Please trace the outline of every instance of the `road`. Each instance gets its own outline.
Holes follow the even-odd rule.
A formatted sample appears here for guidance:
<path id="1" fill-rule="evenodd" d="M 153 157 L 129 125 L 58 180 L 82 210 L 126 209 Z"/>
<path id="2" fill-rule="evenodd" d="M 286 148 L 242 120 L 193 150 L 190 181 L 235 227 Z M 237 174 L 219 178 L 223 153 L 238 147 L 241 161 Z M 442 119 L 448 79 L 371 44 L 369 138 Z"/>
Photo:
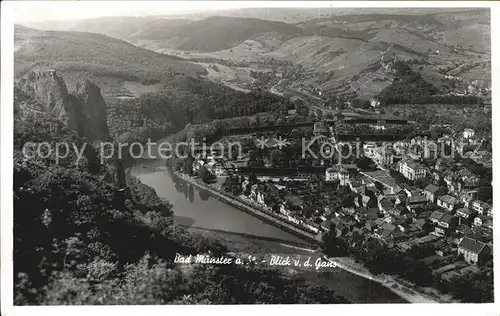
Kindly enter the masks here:
<path id="1" fill-rule="evenodd" d="M 319 110 L 324 115 L 328 113 L 334 114 L 338 112 L 335 110 L 328 109 L 323 106 L 325 100 L 317 96 L 305 91 L 302 91 L 292 87 L 284 85 L 284 81 L 287 79 L 281 79 L 278 83 L 268 90 L 272 93 L 281 96 L 297 97 L 304 101 L 304 102 L 315 114 Z M 277 87 L 283 86 L 283 92 L 278 91 Z"/>

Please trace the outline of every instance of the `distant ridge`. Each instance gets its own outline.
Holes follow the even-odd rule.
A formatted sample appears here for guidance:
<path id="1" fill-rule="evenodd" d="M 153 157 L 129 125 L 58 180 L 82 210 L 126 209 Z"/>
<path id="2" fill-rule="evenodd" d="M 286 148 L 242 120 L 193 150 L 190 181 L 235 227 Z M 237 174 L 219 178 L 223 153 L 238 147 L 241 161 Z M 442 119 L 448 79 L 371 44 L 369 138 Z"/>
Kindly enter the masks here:
<path id="1" fill-rule="evenodd" d="M 20 77 L 30 70 L 40 68 L 50 68 L 55 70 L 64 77 L 69 85 L 74 86 L 77 80 L 90 79 L 106 90 L 111 85 L 116 87 L 116 82 L 127 81 L 147 83 L 156 82 L 173 73 L 178 73 L 196 77 L 207 72 L 204 68 L 178 57 L 157 53 L 105 35 L 93 33 L 60 31 L 43 31 L 16 25 L 14 37 L 15 54 L 14 59 L 16 77 Z"/>

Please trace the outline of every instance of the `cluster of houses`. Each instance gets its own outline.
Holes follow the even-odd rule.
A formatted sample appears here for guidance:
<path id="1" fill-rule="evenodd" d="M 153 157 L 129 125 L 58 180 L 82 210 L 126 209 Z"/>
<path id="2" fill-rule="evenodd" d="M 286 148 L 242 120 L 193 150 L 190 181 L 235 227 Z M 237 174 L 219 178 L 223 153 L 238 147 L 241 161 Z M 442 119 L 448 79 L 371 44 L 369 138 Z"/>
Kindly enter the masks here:
<path id="1" fill-rule="evenodd" d="M 310 232 L 318 234 L 329 231 L 333 224 L 339 236 L 351 233 L 355 230 L 379 239 L 392 247 L 398 247 L 404 250 L 414 244 L 432 243 L 439 244 L 444 240 L 453 240 L 456 246 L 455 250 L 440 245 L 438 252 L 443 256 L 452 252 L 463 254 L 467 263 L 476 263 L 480 256 L 490 254 L 492 247 L 492 222 L 493 211 L 491 206 L 470 196 L 466 191 L 450 192 L 448 188 L 430 184 L 423 189 L 397 184 L 388 180 L 390 176 L 382 171 L 360 173 L 355 166 L 346 164 L 328 168 L 325 173 L 325 182 L 335 182 L 339 185 L 348 187 L 357 195 L 352 206 L 341 208 L 337 206 L 317 207 L 305 206 L 301 197 L 289 194 L 290 188 L 286 185 L 267 183 L 251 184 L 247 179 L 241 184 L 243 191 L 249 189 L 248 199 L 287 220 L 301 226 Z M 380 190 L 374 183 L 383 181 L 384 190 Z"/>
<path id="2" fill-rule="evenodd" d="M 277 183 L 251 183 L 247 180 L 234 184 L 246 199 L 281 218 L 300 226 L 309 232 L 316 234 L 327 232 L 334 226 L 338 236 L 350 234 L 356 230 L 366 235 L 379 239 L 391 247 L 397 247 L 406 251 L 414 244 L 430 244 L 435 246 L 437 255 L 444 256 L 451 253 L 462 254 L 467 263 L 477 263 L 481 257 L 490 255 L 492 250 L 493 210 L 492 206 L 478 199 L 479 177 L 453 159 L 438 158 L 434 166 L 423 165 L 421 161 L 442 154 L 443 148 L 454 146 L 454 139 L 450 136 L 442 136 L 436 143 L 417 137 L 409 141 L 395 143 L 391 146 L 382 148 L 372 144 L 364 144 L 364 153 L 378 165 L 381 170 L 371 171 L 360 171 L 355 164 L 340 164 L 326 169 L 321 177 L 325 182 L 348 188 L 356 198 L 349 207 L 330 206 L 305 204 L 300 195 L 293 194 L 292 184 L 281 185 Z M 208 156 L 205 160 L 195 160 L 194 169 L 204 166 L 216 176 L 225 175 L 225 167 Z M 315 135 L 328 135 L 328 126 L 317 122 L 314 126 Z M 421 179 L 432 179 L 432 183 L 420 189 L 408 184 Z M 473 140 L 476 134 L 470 129 L 465 129 L 461 137 L 466 140 Z M 392 177 L 388 169 L 399 172 L 408 182 L 403 183 Z M 315 174 L 314 180 L 308 182 L 311 186 L 317 183 Z M 480 157 L 487 157 L 489 153 L 480 153 Z M 396 161 L 395 155 L 404 157 Z M 328 194 L 328 186 L 323 194 Z"/>
<path id="3" fill-rule="evenodd" d="M 411 161 L 418 162 L 427 159 L 437 159 L 440 157 L 451 157 L 461 155 L 463 158 L 467 157 L 473 160 L 477 163 L 486 167 L 491 168 L 491 153 L 484 150 L 478 150 L 477 145 L 483 142 L 485 139 L 477 138 L 474 130 L 470 129 L 465 129 L 462 133 L 454 136 L 450 135 L 444 135 L 433 141 L 425 137 L 418 136 L 410 140 L 399 141 L 392 143 L 385 143 L 381 146 L 374 142 L 370 142 L 363 145 L 363 152 L 365 156 L 371 158 L 380 169 L 390 168 L 398 159 L 405 158 L 407 163 Z"/>
<path id="4" fill-rule="evenodd" d="M 398 162 L 395 169 L 409 180 L 415 180 L 432 177 L 435 182 L 421 189 L 397 182 L 387 171 L 381 171 L 352 173 L 340 165 L 326 170 L 325 181 L 339 181 L 339 185 L 349 186 L 351 190 L 358 195 L 353 208 L 337 210 L 329 221 L 340 227 L 337 233 L 341 234 L 356 228 L 362 227 L 362 231 L 393 246 L 404 248 L 425 236 L 433 236 L 436 240 L 449 239 L 454 240 L 459 253 L 463 254 L 467 263 L 476 263 L 480 256 L 489 254 L 492 248 L 493 208 L 489 204 L 477 199 L 479 177 L 466 169 L 454 160 L 438 159 L 435 168 L 429 168 L 406 156 Z M 473 132 L 466 130 L 464 136 L 473 136 Z M 329 227 L 329 222 L 321 225 L 324 231 Z M 441 249 L 440 253 L 446 252 Z M 378 189 L 375 183 L 379 184 Z"/>
<path id="5" fill-rule="evenodd" d="M 287 186 L 271 183 L 252 183 L 247 179 L 241 183 L 241 189 L 243 193 L 248 192 L 248 196 L 244 197 L 267 211 L 271 212 L 285 220 L 299 226 L 311 233 L 316 234 L 320 234 L 320 228 L 318 220 L 320 213 L 311 209 L 311 216 L 306 216 L 306 208 L 303 200 L 300 196 L 288 195 L 284 196 Z"/>
<path id="6" fill-rule="evenodd" d="M 209 172 L 217 177 L 223 176 L 227 175 L 226 171 L 224 168 L 223 164 L 219 161 L 210 156 L 208 156 L 208 157 L 204 159 L 196 158 L 193 163 L 193 172 L 197 172 L 200 168 L 205 167 Z"/>

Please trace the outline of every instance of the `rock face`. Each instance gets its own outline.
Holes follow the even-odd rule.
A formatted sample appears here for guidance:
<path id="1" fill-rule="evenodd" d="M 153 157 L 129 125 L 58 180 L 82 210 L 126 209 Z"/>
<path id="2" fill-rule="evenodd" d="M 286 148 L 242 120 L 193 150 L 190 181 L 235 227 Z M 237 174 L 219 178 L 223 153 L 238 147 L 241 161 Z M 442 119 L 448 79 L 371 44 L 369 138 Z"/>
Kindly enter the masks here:
<path id="1" fill-rule="evenodd" d="M 70 94 L 63 79 L 53 70 L 32 70 L 19 80 L 16 87 L 27 95 L 41 104 L 44 112 L 49 113 L 62 121 L 70 128 L 76 130 L 80 137 L 85 137 L 88 141 L 103 140 L 107 138 L 109 134 L 106 117 L 106 105 L 98 87 L 94 84 L 87 80 L 77 86 L 76 92 Z"/>
<path id="2" fill-rule="evenodd" d="M 76 100 L 75 104 L 76 108 L 75 110 L 79 117 L 78 122 L 78 133 L 83 136 L 87 137 L 90 140 L 103 139 L 110 134 L 109 133 L 106 117 L 106 105 L 101 93 L 100 88 L 92 82 L 86 80 L 81 84 L 77 84 L 75 96 Z"/>
<path id="3" fill-rule="evenodd" d="M 72 103 L 72 99 L 62 78 L 56 75 L 55 71 L 29 71 L 19 82 L 17 87 L 27 95 L 41 104 L 44 112 L 50 113 L 64 122 L 72 129 L 77 129 L 73 104 Z"/>

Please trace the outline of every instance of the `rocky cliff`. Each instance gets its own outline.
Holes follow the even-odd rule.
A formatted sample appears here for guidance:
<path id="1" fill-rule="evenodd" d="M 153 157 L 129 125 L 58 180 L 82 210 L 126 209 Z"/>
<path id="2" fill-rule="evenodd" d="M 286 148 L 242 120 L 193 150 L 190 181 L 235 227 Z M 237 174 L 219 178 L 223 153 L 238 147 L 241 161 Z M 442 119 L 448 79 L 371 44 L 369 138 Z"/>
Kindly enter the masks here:
<path id="1" fill-rule="evenodd" d="M 70 128 L 76 131 L 79 136 L 87 138 L 88 141 L 103 140 L 107 138 L 109 134 L 106 118 L 106 105 L 99 88 L 94 84 L 87 80 L 77 85 L 76 91 L 71 93 L 69 92 L 63 79 L 53 70 L 33 70 L 29 72 L 16 83 L 16 88 L 42 105 L 42 111 L 50 114 L 56 117 L 62 121 Z"/>
<path id="2" fill-rule="evenodd" d="M 75 93 L 76 101 L 74 104 L 76 112 L 79 116 L 78 124 L 78 133 L 90 140 L 103 139 L 109 135 L 108 125 L 107 124 L 106 105 L 99 87 L 93 83 L 87 80 L 82 83 L 77 84 Z"/>

